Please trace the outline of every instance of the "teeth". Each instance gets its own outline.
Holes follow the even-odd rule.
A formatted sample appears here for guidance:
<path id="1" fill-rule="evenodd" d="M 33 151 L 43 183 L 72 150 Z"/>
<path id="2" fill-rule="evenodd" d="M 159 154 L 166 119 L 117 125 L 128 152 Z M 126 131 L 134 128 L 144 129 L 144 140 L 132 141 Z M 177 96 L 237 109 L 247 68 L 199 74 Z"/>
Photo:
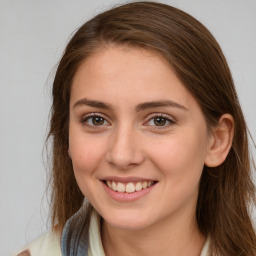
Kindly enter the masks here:
<path id="1" fill-rule="evenodd" d="M 125 192 L 126 191 L 125 184 L 118 182 L 117 187 L 117 191 L 120 192 Z"/>
<path id="2" fill-rule="evenodd" d="M 117 186 L 115 182 L 113 180 L 112 185 L 112 189 L 115 191 L 117 191 Z"/>
<path id="3" fill-rule="evenodd" d="M 143 183 L 139 182 L 137 183 L 135 189 L 136 187 L 136 191 L 138 191 L 142 190 L 142 184 Z"/>
<path id="4" fill-rule="evenodd" d="M 154 183 L 152 181 L 148 181 L 147 184 L 148 187 L 152 185 Z"/>
<path id="5" fill-rule="evenodd" d="M 112 182 L 109 180 L 106 181 L 108 187 L 112 188 Z"/>
<path id="6" fill-rule="evenodd" d="M 124 192 L 128 193 L 132 193 L 136 191 L 141 191 L 142 189 L 146 189 L 146 188 L 151 186 L 153 183 L 153 181 L 135 182 L 137 183 L 130 182 L 126 184 L 121 182 L 116 182 L 108 180 L 107 179 L 106 183 L 108 187 L 115 191 L 123 193 Z"/>
<path id="7" fill-rule="evenodd" d="M 143 189 L 147 188 L 147 181 L 145 181 L 142 183 L 142 187 Z"/>
<path id="8" fill-rule="evenodd" d="M 134 184 L 130 182 L 126 185 L 126 193 L 131 193 L 135 192 L 135 188 L 136 189 Z"/>

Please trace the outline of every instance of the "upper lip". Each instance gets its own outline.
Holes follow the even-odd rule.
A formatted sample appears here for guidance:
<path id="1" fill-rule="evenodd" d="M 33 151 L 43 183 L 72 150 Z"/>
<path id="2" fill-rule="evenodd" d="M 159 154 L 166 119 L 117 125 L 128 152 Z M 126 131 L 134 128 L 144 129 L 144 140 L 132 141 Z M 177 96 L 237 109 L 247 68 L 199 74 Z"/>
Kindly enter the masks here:
<path id="1" fill-rule="evenodd" d="M 136 182 L 153 181 L 157 181 L 149 178 L 135 177 L 136 176 L 127 177 L 122 177 L 112 176 L 108 176 L 103 178 L 100 180 L 104 181 L 108 180 L 113 181 L 126 183 L 131 182 Z"/>

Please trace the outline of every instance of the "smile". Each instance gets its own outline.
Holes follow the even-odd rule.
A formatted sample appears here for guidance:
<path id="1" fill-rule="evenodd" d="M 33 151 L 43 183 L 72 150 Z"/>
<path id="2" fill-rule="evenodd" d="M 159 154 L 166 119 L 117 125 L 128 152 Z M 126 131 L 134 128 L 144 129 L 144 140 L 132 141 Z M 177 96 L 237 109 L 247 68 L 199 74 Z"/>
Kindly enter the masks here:
<path id="1" fill-rule="evenodd" d="M 144 189 L 148 188 L 154 184 L 154 182 L 153 181 L 131 182 L 126 182 L 126 183 L 109 180 L 106 180 L 105 182 L 110 189 L 117 192 L 124 193 L 132 193 L 140 191 Z"/>

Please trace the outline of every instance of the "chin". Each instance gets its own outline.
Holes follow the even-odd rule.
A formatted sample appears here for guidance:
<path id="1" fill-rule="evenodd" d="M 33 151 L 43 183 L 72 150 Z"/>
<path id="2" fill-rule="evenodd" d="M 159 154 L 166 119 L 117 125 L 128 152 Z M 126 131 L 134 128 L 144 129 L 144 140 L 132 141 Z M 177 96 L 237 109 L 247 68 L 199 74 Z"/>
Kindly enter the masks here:
<path id="1" fill-rule="evenodd" d="M 136 230 L 141 230 L 146 228 L 151 224 L 149 220 L 146 218 L 144 217 L 148 215 L 138 214 L 119 214 L 117 215 L 113 214 L 105 216 L 105 218 L 103 215 L 103 219 L 107 222 L 106 223 L 115 228 L 126 230 L 131 230 L 129 231 Z"/>

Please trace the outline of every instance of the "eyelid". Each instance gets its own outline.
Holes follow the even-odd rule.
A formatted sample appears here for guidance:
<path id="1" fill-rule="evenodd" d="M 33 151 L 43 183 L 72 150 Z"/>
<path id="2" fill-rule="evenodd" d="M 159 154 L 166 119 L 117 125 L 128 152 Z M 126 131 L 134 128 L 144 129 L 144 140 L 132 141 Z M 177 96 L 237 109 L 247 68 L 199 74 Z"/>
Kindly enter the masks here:
<path id="1" fill-rule="evenodd" d="M 147 118 L 148 120 L 155 117 L 162 117 L 167 119 L 173 122 L 176 122 L 176 119 L 172 116 L 168 114 L 156 112 L 154 113 L 152 113 L 147 116 Z"/>
<path id="2" fill-rule="evenodd" d="M 176 119 L 168 114 L 162 113 L 150 113 L 146 118 L 146 122 L 142 123 L 144 124 L 142 125 L 149 126 L 153 129 L 163 129 L 168 127 L 176 123 L 177 123 Z M 93 129 L 101 129 L 107 126 L 110 126 L 111 124 L 110 120 L 109 119 L 105 114 L 98 112 L 92 112 L 86 114 L 81 117 L 81 122 L 83 125 Z M 91 125 L 87 123 L 85 121 L 91 117 L 100 117 L 104 119 L 104 121 L 108 123 L 107 125 L 98 125 L 100 126 L 95 125 Z M 165 119 L 169 122 L 169 124 L 161 126 L 152 125 L 146 124 L 148 123 L 154 118 L 158 118 L 156 117 L 161 117 Z"/>
<path id="3" fill-rule="evenodd" d="M 161 113 L 153 113 L 147 116 L 147 120 L 144 124 L 148 123 L 151 119 L 158 117 L 160 117 L 164 118 L 171 123 L 169 125 L 159 126 L 146 125 L 146 126 L 150 126 L 154 128 L 155 129 L 161 129 L 161 128 L 163 129 L 168 127 L 173 124 L 176 124 L 177 122 L 175 118 L 167 114 Z"/>
<path id="4" fill-rule="evenodd" d="M 88 120 L 91 117 L 100 117 L 104 119 L 108 124 L 111 124 L 111 122 L 110 122 L 108 117 L 106 117 L 106 115 L 102 113 L 96 112 L 91 112 L 93 113 L 88 113 L 82 116 L 81 119 L 81 123 L 86 126 L 94 129 L 99 129 L 104 127 L 107 125 L 92 126 L 94 125 L 87 124 L 85 123 L 87 119 Z"/>

